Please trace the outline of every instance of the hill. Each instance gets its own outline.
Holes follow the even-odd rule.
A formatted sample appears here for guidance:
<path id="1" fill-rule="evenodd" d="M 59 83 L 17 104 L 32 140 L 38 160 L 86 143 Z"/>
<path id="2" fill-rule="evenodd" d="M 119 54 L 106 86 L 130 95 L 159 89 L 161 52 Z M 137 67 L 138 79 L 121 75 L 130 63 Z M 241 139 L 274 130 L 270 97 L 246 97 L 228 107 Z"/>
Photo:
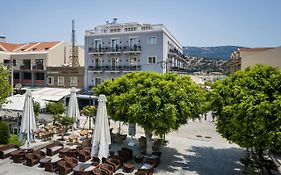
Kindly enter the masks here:
<path id="1" fill-rule="evenodd" d="M 242 47 L 236 46 L 218 46 L 216 47 L 183 47 L 184 54 L 187 56 L 196 57 L 200 57 L 212 59 L 219 59 L 228 60 L 231 54 L 232 53 L 239 48 L 243 48 Z"/>

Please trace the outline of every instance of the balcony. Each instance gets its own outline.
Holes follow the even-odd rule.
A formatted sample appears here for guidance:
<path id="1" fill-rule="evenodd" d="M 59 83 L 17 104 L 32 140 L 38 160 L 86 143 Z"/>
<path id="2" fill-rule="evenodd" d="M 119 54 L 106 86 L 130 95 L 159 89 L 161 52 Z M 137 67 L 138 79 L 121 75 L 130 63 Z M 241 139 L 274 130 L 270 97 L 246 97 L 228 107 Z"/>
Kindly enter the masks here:
<path id="1" fill-rule="evenodd" d="M 99 55 L 105 54 L 104 53 L 105 48 L 100 48 L 102 47 L 98 48 L 91 48 L 91 46 L 88 50 L 89 55 L 90 54 Z"/>
<path id="2" fill-rule="evenodd" d="M 31 66 L 29 65 L 21 65 L 20 68 L 22 70 L 31 70 Z"/>
<path id="3" fill-rule="evenodd" d="M 183 67 L 173 66 L 170 68 L 170 71 L 181 72 L 187 72 L 187 69 Z"/>
<path id="4" fill-rule="evenodd" d="M 141 53 L 141 46 L 139 45 L 135 45 L 133 46 L 124 46 L 123 48 L 123 52 L 127 54 L 136 54 Z"/>
<path id="5" fill-rule="evenodd" d="M 107 72 L 114 72 L 129 71 L 140 71 L 141 69 L 142 68 L 138 65 L 134 65 L 136 66 L 89 66 L 88 69 L 89 71 L 98 72 L 106 71 Z"/>
<path id="6" fill-rule="evenodd" d="M 35 70 L 44 70 L 44 69 L 43 65 L 33 65 L 32 69 Z"/>
<path id="7" fill-rule="evenodd" d="M 122 48 L 122 47 L 117 46 L 115 47 L 110 47 L 106 48 L 108 47 L 105 48 L 105 52 L 109 54 L 121 54 Z"/>

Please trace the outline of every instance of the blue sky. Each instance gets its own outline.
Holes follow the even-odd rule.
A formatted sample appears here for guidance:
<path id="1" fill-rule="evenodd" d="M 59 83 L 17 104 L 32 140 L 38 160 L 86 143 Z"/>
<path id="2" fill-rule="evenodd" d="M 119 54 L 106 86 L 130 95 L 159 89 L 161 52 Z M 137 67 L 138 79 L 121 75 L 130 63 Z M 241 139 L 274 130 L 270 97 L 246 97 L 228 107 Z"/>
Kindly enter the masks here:
<path id="1" fill-rule="evenodd" d="M 71 41 L 71 20 L 74 19 L 76 24 L 76 35 L 78 44 L 84 45 L 84 30 L 92 29 L 97 25 L 104 24 L 106 20 L 111 20 L 115 17 L 118 18 L 118 22 L 136 22 L 156 24 L 164 24 L 168 29 L 180 42 L 184 46 L 211 46 L 230 45 L 254 47 L 260 47 L 281 46 L 281 0 L 136 0 L 49 0 L 45 1 L 41 0 L 6 0 L 1 2 L 0 13 L 1 17 L 0 26 L 0 34 L 7 37 L 8 42 L 17 43 L 22 43 L 36 41 L 52 41 L 56 40 Z"/>

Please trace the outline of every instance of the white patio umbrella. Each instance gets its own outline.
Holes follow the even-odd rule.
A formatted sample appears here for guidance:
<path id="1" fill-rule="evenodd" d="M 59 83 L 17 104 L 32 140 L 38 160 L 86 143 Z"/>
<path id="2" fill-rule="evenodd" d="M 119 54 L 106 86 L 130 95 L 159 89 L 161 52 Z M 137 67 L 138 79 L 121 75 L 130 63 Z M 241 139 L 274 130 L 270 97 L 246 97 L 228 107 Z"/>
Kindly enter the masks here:
<path id="1" fill-rule="evenodd" d="M 27 90 L 25 94 L 25 98 L 23 111 L 23 115 L 21 123 L 19 135 L 20 140 L 21 142 L 26 134 L 27 148 L 28 150 L 30 146 L 30 143 L 34 141 L 34 137 L 33 132 L 35 132 L 37 128 L 36 126 L 34 110 L 33 107 L 32 94 L 30 90 Z"/>
<path id="2" fill-rule="evenodd" d="M 94 128 L 94 130 L 92 138 L 92 146 L 91 155 L 92 157 L 97 155 L 100 159 L 100 161 L 103 157 L 107 158 L 109 154 L 109 144 L 111 144 L 110 130 L 109 127 L 107 112 L 106 105 L 106 100 L 105 95 L 99 95 L 98 102 L 98 107 L 97 111 L 96 120 Z"/>
<path id="3" fill-rule="evenodd" d="M 71 92 L 68 106 L 67 115 L 74 118 L 74 127 L 76 126 L 78 129 L 79 122 L 76 121 L 79 121 L 80 117 L 79 109 L 77 99 L 76 92 L 74 87 L 72 87 L 71 90 Z"/>

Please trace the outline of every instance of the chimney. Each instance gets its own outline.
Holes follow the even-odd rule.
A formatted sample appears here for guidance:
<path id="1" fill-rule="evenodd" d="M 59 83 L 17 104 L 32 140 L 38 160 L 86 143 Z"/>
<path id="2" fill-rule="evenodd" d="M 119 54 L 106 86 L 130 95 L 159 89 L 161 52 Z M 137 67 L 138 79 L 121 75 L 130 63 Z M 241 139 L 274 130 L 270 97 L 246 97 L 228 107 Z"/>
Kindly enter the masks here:
<path id="1" fill-rule="evenodd" d="M 117 18 L 113 18 L 113 22 L 111 23 L 116 24 L 117 22 Z"/>

